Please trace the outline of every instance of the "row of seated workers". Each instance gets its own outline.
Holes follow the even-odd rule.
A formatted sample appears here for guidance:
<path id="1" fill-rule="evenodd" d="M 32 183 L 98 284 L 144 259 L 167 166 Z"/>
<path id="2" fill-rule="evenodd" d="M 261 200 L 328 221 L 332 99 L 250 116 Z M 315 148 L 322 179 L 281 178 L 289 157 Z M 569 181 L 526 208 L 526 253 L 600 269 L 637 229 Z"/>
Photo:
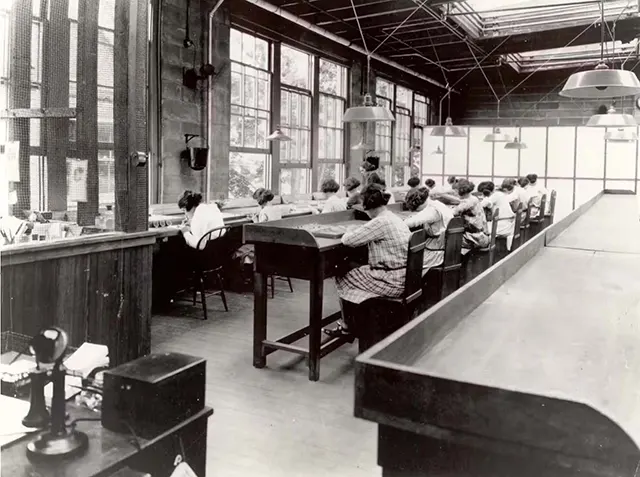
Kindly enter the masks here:
<path id="1" fill-rule="evenodd" d="M 363 181 L 351 176 L 343 183 L 347 197 L 338 196 L 340 185 L 333 179 L 324 180 L 320 189 L 327 198 L 320 213 L 343 211 L 353 207 L 364 210 L 370 219 L 361 226 L 347 231 L 341 238 L 343 245 L 350 247 L 368 247 L 368 263 L 346 263 L 335 279 L 343 317 L 334 328 L 324 330 L 327 335 L 355 337 L 353 316 L 357 315 L 358 305 L 372 298 L 398 298 L 404 293 L 409 243 L 413 231 L 424 228 L 428 237 L 423 260 L 423 277 L 430 269 L 442 265 L 445 252 L 445 233 L 450 222 L 455 217 L 462 217 L 464 226 L 461 254 L 466 255 L 476 249 L 483 249 L 490 245 L 492 222 L 497 221 L 495 236 L 505 238 L 507 251 L 512 247 L 517 214 L 527 214 L 533 219 L 545 213 L 541 208 L 549 205 L 548 192 L 538 181 L 536 174 L 529 174 L 525 177 L 505 179 L 498 187 L 491 181 L 480 182 L 477 187 L 468 179 L 449 177 L 446 185 L 440 186 L 428 178 L 423 186 L 417 176 L 408 180 L 409 189 L 404 200 L 404 208 L 415 213 L 402 217 L 386 207 L 395 202 L 378 170 L 365 161 L 361 170 Z M 225 226 L 222 215 L 216 204 L 204 204 L 200 194 L 185 190 L 177 205 L 185 211 L 186 221 L 181 228 L 186 244 L 193 248 L 206 246 L 206 240 L 201 240 L 210 230 Z M 254 222 L 280 220 L 282 216 L 281 208 L 271 205 L 274 195 L 272 191 L 260 187 L 253 196 L 260 206 L 260 212 L 253 217 Z M 234 257 L 250 268 L 253 260 L 251 245 L 244 244 L 235 252 Z"/>

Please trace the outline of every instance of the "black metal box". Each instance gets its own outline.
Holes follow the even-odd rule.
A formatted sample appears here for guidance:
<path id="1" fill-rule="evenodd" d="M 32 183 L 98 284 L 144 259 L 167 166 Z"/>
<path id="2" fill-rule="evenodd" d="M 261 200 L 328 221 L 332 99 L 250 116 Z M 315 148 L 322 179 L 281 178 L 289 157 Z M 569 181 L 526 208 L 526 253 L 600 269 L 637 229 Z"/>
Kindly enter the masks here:
<path id="1" fill-rule="evenodd" d="M 104 372 L 104 383 L 101 421 L 104 427 L 117 432 L 128 433 L 132 430 L 142 438 L 152 438 L 176 425 L 204 408 L 206 367 L 206 361 L 201 358 L 177 353 L 149 354 L 148 355 Z"/>

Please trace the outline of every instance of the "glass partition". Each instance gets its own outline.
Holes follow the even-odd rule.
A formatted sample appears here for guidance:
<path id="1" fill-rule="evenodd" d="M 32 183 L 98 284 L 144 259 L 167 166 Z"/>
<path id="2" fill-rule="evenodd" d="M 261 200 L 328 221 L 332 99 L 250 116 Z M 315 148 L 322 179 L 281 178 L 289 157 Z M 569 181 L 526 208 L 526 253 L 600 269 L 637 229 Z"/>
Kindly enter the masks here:
<path id="1" fill-rule="evenodd" d="M 598 179 L 586 180 L 583 179 L 575 181 L 575 198 L 574 209 L 580 206 L 592 198 L 601 191 L 603 190 L 602 181 Z"/>
<path id="2" fill-rule="evenodd" d="M 444 137 L 444 154 L 445 170 L 448 175 L 463 176 L 467 176 L 467 155 L 468 137 Z"/>
<path id="3" fill-rule="evenodd" d="M 519 175 L 526 175 L 532 173 L 536 173 L 543 180 L 546 173 L 545 171 L 547 144 L 547 127 L 522 127 L 520 133 L 521 141 L 526 144 L 527 148 L 520 151 L 520 166 Z"/>
<path id="4" fill-rule="evenodd" d="M 554 222 L 558 221 L 570 213 L 573 209 L 574 183 L 573 179 L 548 179 L 546 187 L 549 191 L 554 190 L 557 192 L 555 213 Z"/>
<path id="5" fill-rule="evenodd" d="M 638 157 L 637 149 L 638 145 L 638 141 L 626 142 L 618 142 L 606 141 L 606 158 L 605 175 L 606 179 L 624 179 L 635 178 L 636 172 L 636 165 Z M 630 132 L 635 131 L 639 128 L 626 128 Z M 607 128 L 607 131 L 615 132 L 616 128 Z M 633 185 L 630 190 L 634 190 Z"/>
<path id="6" fill-rule="evenodd" d="M 468 172 L 470 175 L 483 176 L 490 178 L 493 174 L 493 143 L 484 142 L 485 135 L 492 133 L 492 128 L 476 127 L 472 127 L 468 129 L 469 150 L 469 167 Z"/>
<path id="7" fill-rule="evenodd" d="M 577 132 L 576 163 L 576 177 L 583 178 L 604 178 L 605 151 L 604 128 L 578 127 Z"/>
<path id="8" fill-rule="evenodd" d="M 494 176 L 514 177 L 518 177 L 518 166 L 519 150 L 513 149 L 505 149 L 506 143 L 495 143 L 494 156 Z M 508 134 L 511 138 L 518 137 L 518 129 L 516 128 L 502 127 L 501 130 L 504 134 Z"/>
<path id="9" fill-rule="evenodd" d="M 431 136 L 432 127 L 427 127 L 424 129 L 423 140 L 423 144 L 421 148 L 422 152 L 422 173 L 425 178 L 443 174 L 443 167 L 444 155 L 437 152 L 442 152 L 444 145 L 444 137 Z"/>
<path id="10" fill-rule="evenodd" d="M 554 127 L 548 129 L 547 164 L 547 169 L 546 176 L 557 178 L 572 178 L 574 174 L 574 165 L 576 132 L 574 127 Z"/>

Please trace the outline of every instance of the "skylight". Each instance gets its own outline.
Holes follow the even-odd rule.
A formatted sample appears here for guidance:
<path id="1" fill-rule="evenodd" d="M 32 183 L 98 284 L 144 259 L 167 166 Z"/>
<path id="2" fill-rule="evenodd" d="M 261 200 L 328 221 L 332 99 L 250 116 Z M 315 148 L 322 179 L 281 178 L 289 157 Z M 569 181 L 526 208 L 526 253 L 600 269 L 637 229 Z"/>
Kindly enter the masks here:
<path id="1" fill-rule="evenodd" d="M 506 55 L 502 58 L 519 72 L 529 72 L 536 69 L 543 70 L 594 65 L 600 61 L 601 55 L 600 43 L 534 51 Z M 612 62 L 623 62 L 634 54 L 638 47 L 638 38 L 624 44 L 619 41 L 604 43 L 603 58 L 610 66 Z"/>
<path id="2" fill-rule="evenodd" d="M 570 26 L 587 25 L 600 17 L 600 1 L 596 0 L 467 0 L 459 2 L 450 3 L 442 7 L 445 14 L 456 22 L 475 38 L 494 37 L 549 30 Z M 639 0 L 609 0 L 604 3 L 605 19 L 612 21 L 620 18 L 639 17 Z"/>

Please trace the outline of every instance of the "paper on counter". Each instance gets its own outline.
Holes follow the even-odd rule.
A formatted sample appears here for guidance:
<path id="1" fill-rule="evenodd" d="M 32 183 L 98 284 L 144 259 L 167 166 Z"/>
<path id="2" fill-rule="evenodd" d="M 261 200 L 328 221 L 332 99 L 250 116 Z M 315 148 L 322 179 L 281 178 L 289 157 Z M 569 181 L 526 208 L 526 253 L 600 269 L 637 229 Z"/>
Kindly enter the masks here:
<path id="1" fill-rule="evenodd" d="M 96 367 L 108 366 L 109 362 L 108 353 L 108 347 L 105 345 L 85 342 L 68 358 L 64 362 L 64 366 L 69 370 L 80 374 L 86 378 Z"/>

